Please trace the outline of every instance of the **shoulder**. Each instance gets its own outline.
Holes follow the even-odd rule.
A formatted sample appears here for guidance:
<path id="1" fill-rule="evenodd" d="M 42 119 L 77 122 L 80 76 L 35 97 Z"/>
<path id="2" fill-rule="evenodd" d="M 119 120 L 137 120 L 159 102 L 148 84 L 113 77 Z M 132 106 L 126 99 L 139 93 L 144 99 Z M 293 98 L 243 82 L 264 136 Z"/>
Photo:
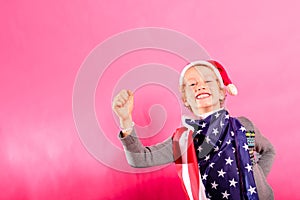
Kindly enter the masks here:
<path id="1" fill-rule="evenodd" d="M 255 128 L 255 127 L 252 121 L 248 118 L 244 116 L 241 116 L 237 117 L 237 118 L 242 125 L 248 130 L 254 130 Z"/>

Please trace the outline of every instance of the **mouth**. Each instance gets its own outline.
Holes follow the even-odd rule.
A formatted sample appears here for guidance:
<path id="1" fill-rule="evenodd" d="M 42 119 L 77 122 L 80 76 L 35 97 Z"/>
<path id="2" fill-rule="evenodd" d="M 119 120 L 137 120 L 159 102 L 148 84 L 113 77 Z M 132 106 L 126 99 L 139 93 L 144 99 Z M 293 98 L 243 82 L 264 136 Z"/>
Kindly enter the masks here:
<path id="1" fill-rule="evenodd" d="M 200 93 L 202 94 L 198 94 L 196 97 L 196 99 L 203 99 L 207 98 L 211 96 L 211 94 L 207 93 Z"/>

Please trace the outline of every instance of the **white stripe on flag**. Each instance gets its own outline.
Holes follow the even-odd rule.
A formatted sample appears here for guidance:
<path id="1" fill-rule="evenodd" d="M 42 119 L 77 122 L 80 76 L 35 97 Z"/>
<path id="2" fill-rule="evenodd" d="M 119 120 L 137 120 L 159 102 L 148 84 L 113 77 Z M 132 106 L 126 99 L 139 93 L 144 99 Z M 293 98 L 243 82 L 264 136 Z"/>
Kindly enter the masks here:
<path id="1" fill-rule="evenodd" d="M 190 200 L 193 200 L 192 190 L 191 188 L 190 177 L 188 171 L 188 165 L 186 164 L 182 164 L 182 173 L 183 181 L 185 185 L 185 187 L 189 196 Z M 186 157 L 186 154 L 185 155 Z"/>

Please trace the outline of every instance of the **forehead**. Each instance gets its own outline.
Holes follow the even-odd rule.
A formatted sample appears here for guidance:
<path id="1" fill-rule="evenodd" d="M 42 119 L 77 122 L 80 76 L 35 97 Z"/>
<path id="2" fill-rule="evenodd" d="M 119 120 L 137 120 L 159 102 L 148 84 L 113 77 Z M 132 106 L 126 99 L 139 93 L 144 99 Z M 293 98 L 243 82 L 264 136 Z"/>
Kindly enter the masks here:
<path id="1" fill-rule="evenodd" d="M 198 66 L 194 66 L 188 69 L 184 75 L 184 79 L 186 80 L 194 78 L 200 78 L 204 79 L 210 77 L 216 78 L 216 76 L 212 69 L 209 67 L 201 65 L 196 65 Z"/>

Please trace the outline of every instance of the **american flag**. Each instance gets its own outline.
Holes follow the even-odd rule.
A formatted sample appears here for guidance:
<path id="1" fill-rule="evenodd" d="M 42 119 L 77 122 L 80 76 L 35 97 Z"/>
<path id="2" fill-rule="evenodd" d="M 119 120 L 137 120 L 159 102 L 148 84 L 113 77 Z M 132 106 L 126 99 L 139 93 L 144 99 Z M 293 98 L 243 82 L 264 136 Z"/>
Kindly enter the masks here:
<path id="1" fill-rule="evenodd" d="M 206 196 L 212 200 L 231 199 L 236 200 L 240 199 L 251 200 L 257 200 L 258 198 L 257 190 L 253 174 L 252 163 L 250 159 L 249 150 L 246 135 L 246 130 L 236 118 L 230 117 L 226 110 L 222 110 L 213 114 L 202 120 L 185 119 L 185 123 L 193 128 L 193 141 L 202 180 L 205 187 Z"/>

